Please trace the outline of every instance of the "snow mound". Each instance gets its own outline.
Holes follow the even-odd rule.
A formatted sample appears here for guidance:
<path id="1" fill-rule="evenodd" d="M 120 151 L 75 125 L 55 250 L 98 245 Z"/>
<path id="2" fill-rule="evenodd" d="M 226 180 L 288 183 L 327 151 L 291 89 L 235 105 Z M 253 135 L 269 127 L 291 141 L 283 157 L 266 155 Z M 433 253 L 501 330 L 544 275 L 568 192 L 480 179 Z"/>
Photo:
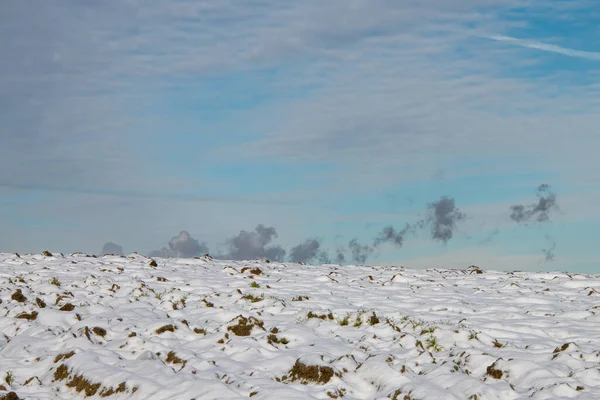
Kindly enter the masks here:
<path id="1" fill-rule="evenodd" d="M 253 261 L 224 261 L 203 257 L 195 259 L 150 259 L 140 255 L 94 257 L 79 253 L 68 255 L 46 253 L 39 255 L 0 254 L 0 399 L 12 392 L 22 399 L 112 398 L 117 399 L 324 399 L 328 398 L 361 399 L 596 399 L 600 398 L 600 299 L 600 276 L 557 273 L 495 272 L 472 268 L 461 270 L 416 270 L 387 266 L 323 266 Z"/>

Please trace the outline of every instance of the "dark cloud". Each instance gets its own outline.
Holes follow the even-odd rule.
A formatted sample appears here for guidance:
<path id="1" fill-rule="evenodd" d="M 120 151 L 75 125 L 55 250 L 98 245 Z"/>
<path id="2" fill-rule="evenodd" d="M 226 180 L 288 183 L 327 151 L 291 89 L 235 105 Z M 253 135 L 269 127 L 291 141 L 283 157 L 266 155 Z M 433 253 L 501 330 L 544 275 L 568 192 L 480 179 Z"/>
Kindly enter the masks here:
<path id="1" fill-rule="evenodd" d="M 169 247 L 176 257 L 186 258 L 199 256 L 205 254 L 209 253 L 209 250 L 205 243 L 199 243 L 199 241 L 190 236 L 190 234 L 186 231 L 181 231 L 179 235 L 172 238 L 169 242 Z"/>
<path id="2" fill-rule="evenodd" d="M 445 244 L 452 238 L 454 229 L 456 228 L 457 223 L 465 219 L 467 216 L 456 207 L 454 198 L 443 197 L 439 200 L 429 204 L 428 208 L 430 212 L 430 215 L 427 221 L 432 224 L 431 231 L 431 236 L 433 240 L 441 241 Z"/>
<path id="3" fill-rule="evenodd" d="M 398 247 L 402 247 L 404 243 L 404 237 L 411 229 L 410 225 L 406 224 L 404 228 L 398 231 L 392 226 L 388 226 L 382 229 L 382 230 L 376 238 L 374 242 L 374 247 L 381 245 L 381 244 L 390 242 L 394 245 Z"/>
<path id="4" fill-rule="evenodd" d="M 376 237 L 372 247 L 377 247 L 382 244 L 386 243 L 390 243 L 399 248 L 403 247 L 405 239 L 408 234 L 415 234 L 420 230 L 431 224 L 431 236 L 433 240 L 441 241 L 445 244 L 452 238 L 454 230 L 458 222 L 462 221 L 467 216 L 457 208 L 453 198 L 443 197 L 441 199 L 428 205 L 429 216 L 411 224 L 406 223 L 404 227 L 399 230 L 390 225 L 384 228 Z"/>
<path id="5" fill-rule="evenodd" d="M 277 235 L 275 227 L 269 227 L 259 224 L 254 231 L 247 231 L 243 230 L 237 235 L 227 240 L 227 244 L 229 247 L 229 253 L 219 256 L 219 258 L 235 260 L 251 260 L 264 258 L 275 261 L 282 261 L 285 257 L 286 252 L 281 246 L 268 246 Z"/>
<path id="6" fill-rule="evenodd" d="M 348 248 L 350 252 L 352 260 L 356 263 L 361 264 L 365 264 L 367 259 L 374 252 L 374 248 L 368 245 L 361 245 L 356 238 L 349 241 Z"/>
<path id="7" fill-rule="evenodd" d="M 293 262 L 300 262 L 309 263 L 317 260 L 322 263 L 326 263 L 330 262 L 327 252 L 321 249 L 321 242 L 316 239 L 307 239 L 306 241 L 292 248 L 290 251 L 289 259 Z"/>
<path id="8" fill-rule="evenodd" d="M 108 242 L 103 246 L 101 254 L 102 255 L 112 254 L 117 255 L 122 255 L 124 254 L 123 249 L 123 247 L 119 245 L 112 242 Z"/>
<path id="9" fill-rule="evenodd" d="M 546 239 L 548 243 L 548 248 L 542 250 L 546 264 L 548 262 L 554 261 L 556 259 L 555 255 L 556 243 L 550 236 L 546 235 Z"/>
<path id="10" fill-rule="evenodd" d="M 205 243 L 201 243 L 195 239 L 186 231 L 181 231 L 179 235 L 172 238 L 169 242 L 169 248 L 164 247 L 160 250 L 154 251 L 150 254 L 151 257 L 174 258 L 190 258 L 209 253 L 209 249 Z"/>
<path id="11" fill-rule="evenodd" d="M 512 205 L 510 208 L 510 218 L 518 223 L 527 222 L 532 219 L 538 222 L 545 222 L 550 220 L 550 212 L 554 209 L 559 209 L 556 200 L 556 194 L 553 192 L 548 184 L 541 184 L 537 189 L 536 194 L 538 198 L 538 203 L 527 205 Z"/>
<path id="12" fill-rule="evenodd" d="M 334 260 L 337 264 L 342 265 L 346 264 L 348 259 L 352 260 L 355 264 L 365 264 L 370 255 L 374 252 L 375 248 L 371 246 L 367 245 L 361 245 L 356 237 L 348 242 L 348 245 L 339 247 L 336 249 L 335 260 Z"/>

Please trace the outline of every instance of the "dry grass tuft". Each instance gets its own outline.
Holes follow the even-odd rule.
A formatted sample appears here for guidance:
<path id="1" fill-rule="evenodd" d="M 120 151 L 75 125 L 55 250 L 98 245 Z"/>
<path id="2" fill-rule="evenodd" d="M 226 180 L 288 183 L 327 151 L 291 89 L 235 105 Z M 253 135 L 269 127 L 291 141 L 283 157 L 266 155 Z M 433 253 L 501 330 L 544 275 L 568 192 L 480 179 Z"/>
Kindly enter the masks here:
<path id="1" fill-rule="evenodd" d="M 157 262 L 153 259 L 149 259 L 148 264 L 151 267 L 156 267 L 158 266 Z"/>
<path id="2" fill-rule="evenodd" d="M 558 353 L 567 350 L 568 346 L 569 348 L 570 343 L 565 343 L 559 348 L 558 347 L 552 352 L 554 353 Z"/>
<path id="3" fill-rule="evenodd" d="M 333 314 L 330 312 L 329 314 L 325 315 L 326 314 L 320 315 L 317 314 L 310 311 L 309 312 L 307 315 L 308 320 L 309 319 L 314 318 L 323 320 L 330 319 L 328 320 L 333 320 L 334 318 Z"/>
<path id="4" fill-rule="evenodd" d="M 101 386 L 101 384 L 97 383 L 92 383 L 80 375 L 73 376 L 70 381 L 65 386 L 73 388 L 79 393 L 83 391 L 86 396 L 93 396 L 97 393 Z"/>
<path id="5" fill-rule="evenodd" d="M 69 373 L 68 369 L 65 364 L 61 364 L 56 370 L 54 373 L 54 380 L 57 381 L 61 381 L 69 377 Z"/>
<path id="6" fill-rule="evenodd" d="M 187 361 L 177 357 L 173 351 L 172 351 L 167 354 L 166 362 L 168 363 L 177 364 L 182 364 L 182 369 L 185 368 Z"/>
<path id="7" fill-rule="evenodd" d="M 309 365 L 304 364 L 298 359 L 292 368 L 289 373 L 291 381 L 299 380 L 303 384 L 313 383 L 322 384 L 327 384 L 334 375 L 334 370 L 330 367 L 325 366 Z"/>
<path id="8" fill-rule="evenodd" d="M 112 387 L 104 388 L 103 389 L 101 383 L 93 383 L 81 375 L 76 375 L 71 377 L 68 369 L 65 364 L 61 364 L 54 373 L 54 381 L 62 381 L 69 378 L 71 379 L 66 384 L 67 387 L 74 388 L 79 393 L 84 392 L 86 397 L 89 396 L 94 396 L 97 392 L 102 397 L 107 397 L 114 394 L 123 393 L 128 390 L 126 383 L 122 382 L 118 385 L 116 389 Z M 59 355 L 54 362 L 59 361 L 59 357 L 63 356 L 64 359 L 69 358 L 73 352 L 63 355 Z M 134 393 L 138 389 L 134 387 L 131 392 Z"/>
<path id="9" fill-rule="evenodd" d="M 370 316 L 368 321 L 371 326 L 372 324 L 372 326 L 377 324 L 381 321 L 380 320 L 374 311 L 371 316 Z"/>
<path id="10" fill-rule="evenodd" d="M 473 265 L 472 265 L 467 269 L 469 270 L 469 274 L 474 274 L 472 273 L 478 274 L 482 274 L 485 272 L 477 266 Z"/>
<path id="11" fill-rule="evenodd" d="M 263 300 L 264 299 L 264 295 L 259 296 L 255 296 L 251 294 L 249 294 L 242 296 L 242 299 L 247 300 L 253 303 L 259 302 Z"/>
<path id="12" fill-rule="evenodd" d="M 267 340 L 268 344 L 281 344 L 285 345 L 289 343 L 289 341 L 285 338 L 279 338 L 274 334 L 270 334 L 269 336 L 268 334 Z"/>
<path id="13" fill-rule="evenodd" d="M 108 397 L 114 394 L 126 392 L 127 391 L 127 387 L 125 382 L 121 382 L 115 390 L 111 387 L 107 388 L 103 388 L 99 395 L 101 396 L 99 397 Z"/>
<path id="14" fill-rule="evenodd" d="M 42 255 L 46 256 L 47 257 L 52 257 L 53 255 L 53 254 L 46 250 L 45 249 L 42 253 Z"/>
<path id="15" fill-rule="evenodd" d="M 32 376 L 25 381 L 23 385 L 26 386 L 35 380 L 37 380 L 40 385 L 42 384 L 40 379 L 36 376 Z"/>

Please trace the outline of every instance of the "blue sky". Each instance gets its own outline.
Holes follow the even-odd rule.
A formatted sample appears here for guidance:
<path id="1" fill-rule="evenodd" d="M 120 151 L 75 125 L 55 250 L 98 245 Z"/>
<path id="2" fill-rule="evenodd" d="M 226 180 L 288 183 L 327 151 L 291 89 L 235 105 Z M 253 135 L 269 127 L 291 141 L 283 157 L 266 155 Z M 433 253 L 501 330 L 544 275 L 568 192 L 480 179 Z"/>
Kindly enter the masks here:
<path id="1" fill-rule="evenodd" d="M 431 238 L 429 226 L 408 236 L 401 248 L 386 244 L 376 247 L 367 262 L 423 267 L 467 267 L 472 264 L 491 269 L 598 271 L 599 250 L 593 241 L 600 224 L 600 179 L 596 159 L 600 146 L 597 130 L 600 125 L 600 5 L 593 1 L 439 0 L 350 0 L 280 2 L 269 0 L 243 2 L 176 0 L 169 2 L 109 1 L 91 4 L 67 0 L 53 2 L 6 2 L 0 5 L 0 219 L 0 251 L 39 252 L 43 250 L 98 253 L 105 242 L 113 241 L 129 252 L 151 253 L 185 230 L 216 254 L 227 254 L 229 239 L 260 224 L 276 228 L 278 236 L 269 243 L 289 249 L 310 238 L 333 256 L 353 238 L 369 246 L 384 227 L 409 225 L 428 216 L 428 205 L 443 197 L 452 198 L 466 217 L 455 225 L 452 238 L 445 244 Z M 558 201 L 547 222 L 524 224 L 510 220 L 510 205 L 537 203 L 536 188 L 549 183 Z M 543 250 L 553 247 L 554 261 L 546 262 Z"/>

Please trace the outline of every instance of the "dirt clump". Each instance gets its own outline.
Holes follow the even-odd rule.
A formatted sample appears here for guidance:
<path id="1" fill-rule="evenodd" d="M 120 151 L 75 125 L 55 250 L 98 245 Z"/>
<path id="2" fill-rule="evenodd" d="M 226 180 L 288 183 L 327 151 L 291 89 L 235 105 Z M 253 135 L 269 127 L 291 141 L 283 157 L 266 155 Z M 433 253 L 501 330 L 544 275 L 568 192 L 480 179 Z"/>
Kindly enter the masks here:
<path id="1" fill-rule="evenodd" d="M 21 290 L 22 289 L 18 289 L 11 295 L 11 299 L 18 302 L 23 302 L 27 301 L 27 299 L 23 294 Z"/>
<path id="2" fill-rule="evenodd" d="M 46 307 L 46 303 L 41 299 L 39 297 L 37 298 L 36 299 L 36 304 L 37 304 L 39 308 L 44 308 Z"/>
<path id="3" fill-rule="evenodd" d="M 74 305 L 70 303 L 66 303 L 58 310 L 63 311 L 68 311 L 66 312 L 72 311 L 76 308 L 75 307 Z"/>
<path id="4" fill-rule="evenodd" d="M 66 365 L 65 364 L 61 364 L 56 370 L 54 373 L 54 380 L 56 381 L 60 381 L 66 379 L 69 375 L 69 371 Z"/>
<path id="5" fill-rule="evenodd" d="M 24 312 L 19 314 L 14 318 L 25 319 L 29 321 L 36 320 L 38 315 L 38 312 L 36 311 L 31 312 L 33 313 L 26 313 Z"/>
<path id="6" fill-rule="evenodd" d="M 170 324 L 157 329 L 156 332 L 157 334 L 161 334 L 167 332 L 173 332 L 177 329 L 176 328 L 174 325 Z"/>
<path id="7" fill-rule="evenodd" d="M 239 316 L 237 325 L 230 326 L 226 329 L 238 336 L 249 336 L 254 326 L 259 326 L 257 327 L 263 328 L 264 322 L 256 319 L 255 317 L 246 318 L 242 316 Z"/>
<path id="8" fill-rule="evenodd" d="M 80 375 L 75 375 L 65 386 L 73 388 L 79 393 L 83 391 L 86 396 L 94 396 L 100 388 L 102 384 L 96 383 L 92 383 Z"/>
<path id="9" fill-rule="evenodd" d="M 65 353 L 57 355 L 54 361 L 54 363 L 58 363 L 59 361 L 68 359 L 75 355 L 76 353 L 73 351 L 68 352 L 70 353 Z"/>
<path id="10" fill-rule="evenodd" d="M 495 368 L 496 363 L 494 362 L 493 364 L 487 367 L 486 372 L 487 375 L 495 379 L 501 379 L 503 375 L 503 371 L 500 370 Z"/>
<path id="11" fill-rule="evenodd" d="M 93 329 L 92 327 L 92 332 L 98 336 L 103 337 L 107 334 L 107 331 L 104 329 L 100 327 L 94 327 Z"/>

